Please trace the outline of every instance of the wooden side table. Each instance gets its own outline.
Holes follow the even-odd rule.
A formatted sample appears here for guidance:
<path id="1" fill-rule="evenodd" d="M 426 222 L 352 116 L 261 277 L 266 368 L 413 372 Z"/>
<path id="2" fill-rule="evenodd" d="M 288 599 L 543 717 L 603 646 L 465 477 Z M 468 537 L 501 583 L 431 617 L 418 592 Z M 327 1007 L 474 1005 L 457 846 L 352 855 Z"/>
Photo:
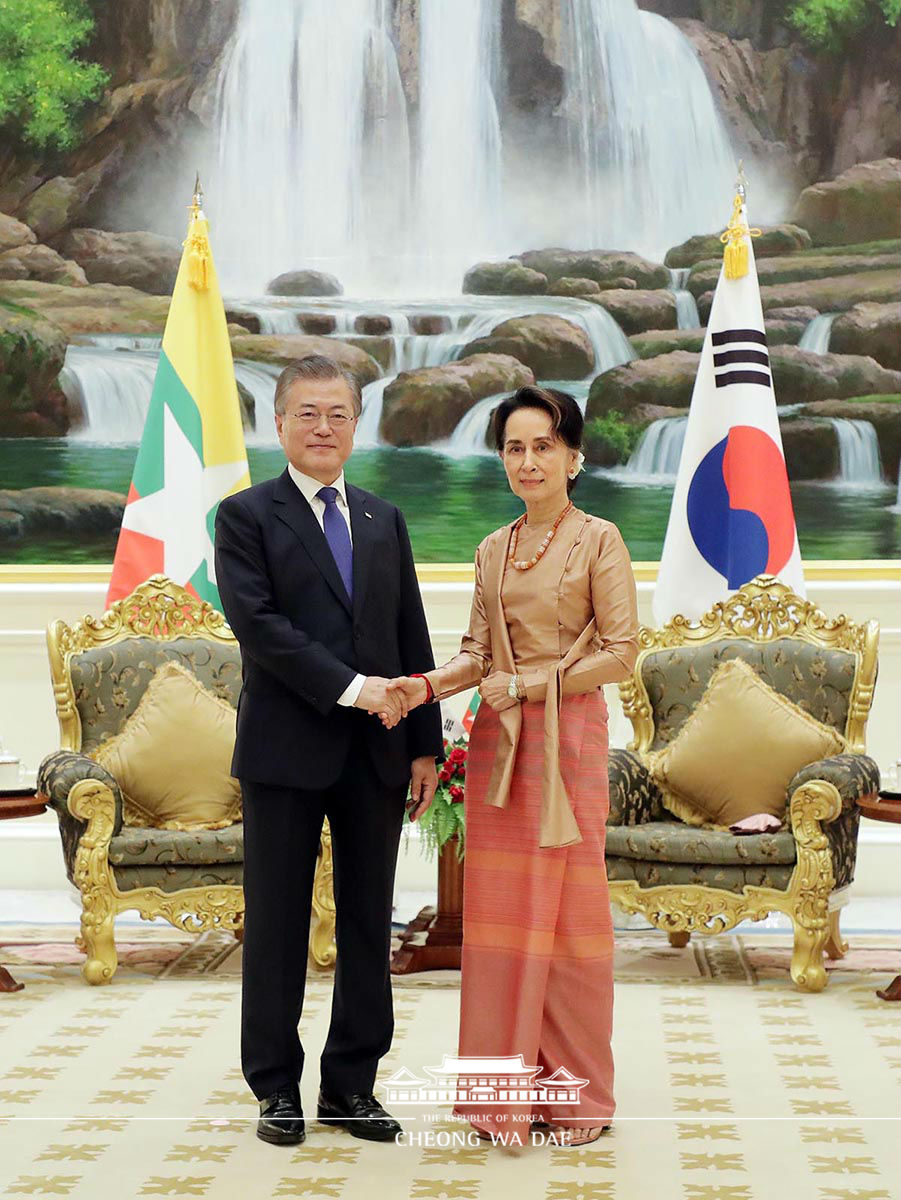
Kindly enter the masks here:
<path id="1" fill-rule="evenodd" d="M 44 812 L 47 807 L 46 798 L 36 793 L 34 789 L 29 788 L 0 792 L 0 820 L 36 816 Z M 24 989 L 24 984 L 17 982 L 7 970 L 0 964 L 0 992 L 14 992 Z"/>
<path id="2" fill-rule="evenodd" d="M 877 797 L 868 797 L 860 799 L 858 804 L 862 814 L 870 819 L 897 824 L 901 823 L 901 793 L 889 791 L 880 791 Z M 901 1001 L 901 975 L 897 975 L 885 989 L 878 990 L 876 994 L 880 998 L 887 1001 Z"/>
<path id="3" fill-rule="evenodd" d="M 390 972 L 397 975 L 437 969 L 459 969 L 461 965 L 462 943 L 463 880 L 464 864 L 457 857 L 456 836 L 445 844 L 438 857 L 438 901 L 437 910 L 427 906 L 411 921 L 400 935 L 401 944 L 392 957 Z"/>

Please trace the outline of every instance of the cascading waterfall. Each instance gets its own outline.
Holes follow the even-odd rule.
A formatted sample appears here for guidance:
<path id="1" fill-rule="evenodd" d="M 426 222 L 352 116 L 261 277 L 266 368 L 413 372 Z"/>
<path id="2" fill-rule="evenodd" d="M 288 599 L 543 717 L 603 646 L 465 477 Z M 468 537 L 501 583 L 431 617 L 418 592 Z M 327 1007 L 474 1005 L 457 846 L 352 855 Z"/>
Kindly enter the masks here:
<path id="1" fill-rule="evenodd" d="M 827 313 L 818 315 L 810 321 L 806 327 L 798 344 L 800 349 L 820 354 L 828 353 L 832 326 L 839 313 Z"/>
<path id="2" fill-rule="evenodd" d="M 500 393 L 482 399 L 471 408 L 460 421 L 447 442 L 433 447 L 447 453 L 453 457 L 463 457 L 482 454 L 494 454 L 494 449 L 487 441 L 492 414 L 507 393 Z M 587 404 L 589 381 L 547 382 L 573 395 L 584 416 Z"/>
<path id="3" fill-rule="evenodd" d="M 242 0 L 237 29 L 224 62 L 217 88 L 217 174 L 211 192 L 223 281 L 229 290 L 259 291 L 268 279 L 285 271 L 308 266 L 336 274 L 349 294 L 456 294 L 464 270 L 478 259 L 500 257 L 539 237 L 549 218 L 523 178 L 504 180 L 497 96 L 500 56 L 500 0 L 437 0 L 419 5 L 418 122 L 413 164 L 407 106 L 392 37 L 392 0 Z M 556 174 L 561 193 L 549 202 L 571 247 L 619 246 L 654 255 L 694 232 L 719 227 L 735 173 L 731 149 L 703 69 L 688 39 L 670 20 L 638 9 L 636 0 L 560 0 L 565 91 L 561 113 L 570 134 L 570 168 Z"/>
<path id="4" fill-rule="evenodd" d="M 380 443 L 379 430 L 385 389 L 395 376 L 388 376 L 374 381 L 364 387 L 362 395 L 363 403 L 362 415 L 359 419 L 354 439 L 355 446 L 359 448 L 375 447 Z"/>
<path id="5" fill-rule="evenodd" d="M 583 203 L 573 223 L 571 244 L 578 247 L 624 246 L 652 256 L 696 233 L 720 227 L 735 175 L 735 160 L 704 71 L 687 37 L 670 21 L 654 13 L 639 10 L 635 0 L 563 0 L 563 47 L 565 90 L 563 108 L 569 127 L 575 186 Z"/>
<path id="6" fill-rule="evenodd" d="M 481 454 L 486 454 L 491 452 L 486 440 L 488 429 L 492 414 L 503 398 L 501 393 L 484 398 L 476 403 L 464 416 L 457 425 L 445 448 L 448 454 L 457 457 L 464 457 Z"/>
<path id="7" fill-rule="evenodd" d="M 635 351 L 615 319 L 600 306 L 577 301 L 563 301 L 542 297 L 532 297 L 529 307 L 533 312 L 565 310 L 566 317 L 582 327 L 591 340 L 595 356 L 594 375 L 635 358 Z M 496 325 L 523 314 L 523 303 L 504 298 L 482 303 L 464 325 L 458 307 L 452 331 L 441 335 L 411 339 L 419 342 L 417 357 L 424 359 L 418 366 L 442 365 L 459 358 L 466 344 L 489 334 Z M 484 399 L 466 413 L 443 448 L 455 456 L 485 452 L 485 438 L 492 409 Z M 385 389 L 392 381 L 394 377 L 371 384 L 364 393 L 364 409 L 357 435 L 358 442 L 362 434 L 370 445 L 377 444 Z M 584 411 L 587 388 L 568 381 L 558 385 L 576 394 Z M 412 364 L 397 369 L 414 369 Z"/>
<path id="8" fill-rule="evenodd" d="M 261 306 L 255 314 L 260 322 L 260 334 L 277 335 L 284 335 L 297 334 L 299 330 L 296 313 L 290 309 Z"/>
<path id="9" fill-rule="evenodd" d="M 275 364 L 237 360 L 234 364 L 236 379 L 239 385 L 252 396 L 254 404 L 254 427 L 250 430 L 245 430 L 245 441 L 247 445 L 273 445 L 277 440 L 274 416 L 274 405 L 275 383 L 282 368 Z"/>
<path id="10" fill-rule="evenodd" d="M 691 268 L 670 268 L 671 281 L 670 288 L 675 298 L 678 329 L 697 329 L 702 325 L 694 295 L 685 287 Z"/>
<path id="11" fill-rule="evenodd" d="M 642 479 L 657 478 L 669 480 L 675 477 L 677 473 L 688 420 L 687 416 L 656 419 L 643 432 L 627 463 L 611 470 L 624 476 L 634 476 Z"/>
<path id="12" fill-rule="evenodd" d="M 111 333 L 74 334 L 74 344 L 120 350 L 158 350 L 162 343 L 162 337 L 158 335 Z"/>
<path id="13" fill-rule="evenodd" d="M 218 175 L 211 193 L 218 206 L 216 243 L 226 287 L 258 292 L 274 274 L 306 266 L 334 273 L 348 289 L 362 286 L 369 277 L 386 277 L 405 258 L 410 164 L 406 104 L 390 33 L 390 5 L 385 0 L 243 0 L 237 28 L 218 83 Z"/>
<path id="14" fill-rule="evenodd" d="M 841 483 L 859 486 L 881 486 L 883 482 L 881 459 L 879 445 L 875 429 L 872 422 L 856 419 L 829 418 L 838 439 L 840 464 L 838 478 Z"/>
<path id="15" fill-rule="evenodd" d="M 376 313 L 388 318 L 391 330 L 386 336 L 394 343 L 391 376 L 368 385 L 363 394 L 364 406 L 356 437 L 357 446 L 377 446 L 384 390 L 400 372 L 443 365 L 460 357 L 467 344 L 490 334 L 494 327 L 514 317 L 544 313 L 560 315 L 580 326 L 590 338 L 595 356 L 594 375 L 636 358 L 635 349 L 614 318 L 603 307 L 576 299 L 539 296 L 524 299 L 513 297 L 469 297 L 456 301 L 399 305 L 386 301 L 312 298 L 283 299 L 277 307 L 243 300 L 234 302 L 234 307 L 253 314 L 268 324 L 272 319 L 271 312 L 275 307 L 279 321 L 296 325 L 297 312 L 313 312 L 333 319 L 336 336 L 353 336 L 357 318 Z M 418 334 L 410 331 L 417 315 L 440 319 L 450 327 L 444 333 Z"/>
<path id="16" fill-rule="evenodd" d="M 420 242 L 426 257 L 428 279 L 436 294 L 456 294 L 466 268 L 477 260 L 502 254 L 499 222 L 503 210 L 501 194 L 501 133 L 493 86 L 499 74 L 499 36 L 500 4 L 492 0 L 440 0 L 420 5 L 420 96 L 417 215 Z"/>
<path id="17" fill-rule="evenodd" d="M 81 414 L 81 420 L 69 433 L 70 440 L 123 445 L 139 443 L 143 433 L 159 359 L 158 349 L 128 349 L 102 344 L 95 346 L 69 345 L 59 383 L 73 412 Z M 273 364 L 236 360 L 234 366 L 236 381 L 253 397 L 256 429 L 245 433 L 248 444 L 268 445 L 276 442 L 273 409 L 275 382 L 281 368 Z M 101 338 L 116 335 L 97 335 Z"/>
<path id="18" fill-rule="evenodd" d="M 68 434 L 71 440 L 124 444 L 138 443 L 141 439 L 160 354 L 152 350 L 126 350 L 108 347 L 71 345 L 67 348 L 64 366 L 59 376 L 59 383 L 73 411 L 81 414 L 81 422 Z"/>

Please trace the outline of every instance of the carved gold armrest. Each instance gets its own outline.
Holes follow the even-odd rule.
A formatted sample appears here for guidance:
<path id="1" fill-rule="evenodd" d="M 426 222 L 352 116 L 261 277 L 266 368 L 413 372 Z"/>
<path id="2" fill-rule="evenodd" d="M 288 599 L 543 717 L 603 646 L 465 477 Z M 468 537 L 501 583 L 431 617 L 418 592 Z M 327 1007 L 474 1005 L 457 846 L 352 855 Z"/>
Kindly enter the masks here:
<path id="1" fill-rule="evenodd" d="M 789 803 L 798 790 L 811 782 L 821 781 L 833 786 L 840 799 L 840 806 L 834 817 L 822 818 L 826 820 L 834 820 L 842 813 L 855 807 L 862 797 L 877 795 L 879 790 L 880 776 L 878 764 L 868 755 L 846 753 L 819 760 L 801 769 L 791 781 L 788 787 Z"/>
<path id="2" fill-rule="evenodd" d="M 38 792 L 47 797 L 49 805 L 56 810 L 61 822 L 70 819 L 83 824 L 99 820 L 110 827 L 107 841 L 120 832 L 122 825 L 122 795 L 114 777 L 103 767 L 85 755 L 74 751 L 60 750 L 46 757 L 40 765 L 36 786 Z"/>

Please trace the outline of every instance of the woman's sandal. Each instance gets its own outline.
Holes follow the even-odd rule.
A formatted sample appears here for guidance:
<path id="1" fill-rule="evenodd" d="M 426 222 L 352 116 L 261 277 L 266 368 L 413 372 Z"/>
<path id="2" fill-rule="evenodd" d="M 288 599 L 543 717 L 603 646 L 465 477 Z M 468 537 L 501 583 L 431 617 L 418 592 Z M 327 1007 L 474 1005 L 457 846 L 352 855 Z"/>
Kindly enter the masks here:
<path id="1" fill-rule="evenodd" d="M 566 1137 L 559 1140 L 558 1144 L 567 1147 L 583 1146 L 599 1140 L 601 1136 L 611 1128 L 610 1123 L 599 1127 L 569 1127 L 550 1125 L 548 1127 L 552 1135 L 570 1132 L 574 1134 L 582 1134 L 582 1137 Z"/>

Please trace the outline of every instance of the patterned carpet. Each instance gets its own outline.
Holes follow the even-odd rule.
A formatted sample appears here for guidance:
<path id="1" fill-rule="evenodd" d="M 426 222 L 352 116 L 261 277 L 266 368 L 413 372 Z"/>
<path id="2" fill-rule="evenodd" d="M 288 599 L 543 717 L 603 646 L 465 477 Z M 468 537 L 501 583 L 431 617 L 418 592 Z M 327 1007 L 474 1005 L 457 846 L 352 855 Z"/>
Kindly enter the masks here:
<path id="1" fill-rule="evenodd" d="M 0 959 L 26 987 L 0 998 L 0 1195 L 129 1200 L 133 1197 L 357 1197 L 549 1200 L 782 1200 L 897 1200 L 901 1173 L 898 1114 L 901 1091 L 899 1010 L 873 994 L 897 969 L 897 945 L 889 939 L 856 937 L 853 953 L 831 970 L 828 990 L 816 997 L 798 993 L 787 978 L 787 941 L 770 935 L 694 939 L 686 950 L 672 950 L 661 935 L 630 933 L 617 938 L 616 1045 L 618 1110 L 614 1131 L 587 1149 L 532 1145 L 517 1159 L 482 1143 L 460 1145 L 468 1127 L 451 1122 L 448 1109 L 394 1107 L 410 1143 L 399 1147 L 361 1143 L 340 1130 L 309 1123 L 307 1143 L 299 1147 L 269 1147 L 253 1137 L 256 1106 L 242 1079 L 238 1059 L 240 948 L 226 935 L 209 934 L 188 943 L 179 931 L 144 927 L 121 929 L 119 973 L 108 988 L 91 989 L 81 981 L 71 927 L 0 927 Z M 458 994 L 453 972 L 396 981 L 396 1038 L 380 1077 L 404 1067 L 417 1075 L 455 1050 Z M 311 977 L 302 1028 L 310 1058 L 301 1089 L 307 1114 L 315 1112 L 316 1060 L 329 1016 L 330 978 Z"/>

